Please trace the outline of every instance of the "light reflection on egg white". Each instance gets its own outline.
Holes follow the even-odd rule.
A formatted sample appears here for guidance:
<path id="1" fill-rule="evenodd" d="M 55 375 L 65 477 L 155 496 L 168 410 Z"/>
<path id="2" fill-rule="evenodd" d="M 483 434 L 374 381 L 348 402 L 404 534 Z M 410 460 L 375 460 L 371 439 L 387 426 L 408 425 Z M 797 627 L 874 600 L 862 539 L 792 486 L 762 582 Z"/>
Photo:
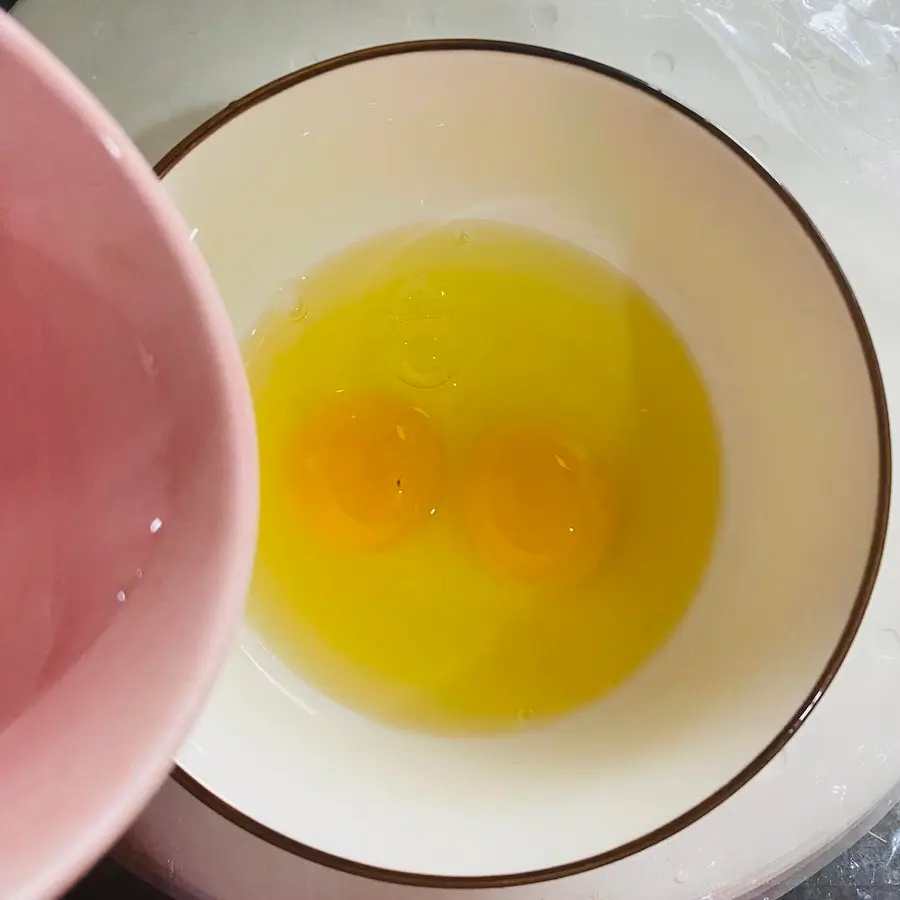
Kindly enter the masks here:
<path id="1" fill-rule="evenodd" d="M 258 670 L 267 681 L 274 686 L 277 690 L 305 712 L 310 715 L 317 715 L 318 711 L 300 698 L 295 695 L 291 692 L 265 669 L 254 657 L 242 643 L 241 650 L 254 667 Z"/>

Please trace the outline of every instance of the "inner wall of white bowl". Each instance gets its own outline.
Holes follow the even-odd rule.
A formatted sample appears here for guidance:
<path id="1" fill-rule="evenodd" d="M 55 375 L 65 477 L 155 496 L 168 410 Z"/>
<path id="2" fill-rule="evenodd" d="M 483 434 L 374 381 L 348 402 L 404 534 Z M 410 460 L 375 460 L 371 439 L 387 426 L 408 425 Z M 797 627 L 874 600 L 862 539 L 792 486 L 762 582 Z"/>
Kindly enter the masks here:
<path id="1" fill-rule="evenodd" d="M 866 364 L 846 302 L 809 236 L 764 180 L 720 140 L 649 94 L 576 66 L 506 52 L 436 51 L 381 58 L 316 76 L 242 115 L 201 144 L 165 179 L 215 274 L 238 333 L 246 336 L 278 287 L 329 254 L 363 237 L 411 222 L 478 216 L 531 224 L 594 249 L 645 286 L 681 330 L 703 371 L 719 417 L 724 453 L 724 500 L 718 541 L 706 581 L 674 639 L 624 687 L 585 711 L 541 729 L 499 738 L 441 739 L 390 730 L 340 709 L 282 670 L 237 647 L 179 763 L 201 783 L 245 814 L 290 838 L 351 860 L 404 871 L 463 876 L 521 873 L 599 854 L 653 831 L 701 802 L 741 771 L 796 714 L 837 645 L 858 591 L 872 539 L 878 476 L 876 416 Z"/>

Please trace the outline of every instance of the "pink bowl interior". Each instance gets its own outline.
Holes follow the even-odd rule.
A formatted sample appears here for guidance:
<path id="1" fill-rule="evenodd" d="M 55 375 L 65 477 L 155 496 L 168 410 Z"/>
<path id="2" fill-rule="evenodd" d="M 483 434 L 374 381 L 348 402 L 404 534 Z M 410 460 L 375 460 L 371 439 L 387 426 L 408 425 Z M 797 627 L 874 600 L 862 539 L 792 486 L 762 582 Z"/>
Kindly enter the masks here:
<path id="1" fill-rule="evenodd" d="M 252 420 L 240 359 L 208 275 L 154 179 L 126 138 L 64 70 L 7 18 L 0 21 L 0 482 L 0 897 L 46 897 L 60 890 L 108 846 L 158 784 L 215 674 L 241 607 L 251 560 L 255 527 L 255 465 Z"/>

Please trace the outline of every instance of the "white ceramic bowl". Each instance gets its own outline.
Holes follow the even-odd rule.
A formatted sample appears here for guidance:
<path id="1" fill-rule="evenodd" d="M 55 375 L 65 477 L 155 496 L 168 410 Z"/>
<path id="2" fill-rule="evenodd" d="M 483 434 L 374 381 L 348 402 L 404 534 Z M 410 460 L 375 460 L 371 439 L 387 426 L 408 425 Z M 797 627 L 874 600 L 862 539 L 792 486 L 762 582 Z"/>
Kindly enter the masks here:
<path id="1" fill-rule="evenodd" d="M 615 693 L 577 714 L 533 731 L 498 737 L 439 738 L 383 728 L 335 705 L 265 656 L 249 629 L 233 652 L 208 707 L 178 758 L 183 784 L 251 831 L 313 859 L 375 877 L 422 884 L 480 886 L 526 882 L 576 872 L 634 853 L 686 826 L 726 799 L 773 757 L 806 718 L 839 667 L 859 624 L 875 577 L 886 527 L 889 480 L 888 423 L 874 352 L 851 290 L 817 232 L 797 205 L 752 158 L 707 122 L 645 85 L 595 63 L 536 48 L 467 41 L 404 45 L 365 51 L 290 75 L 234 104 L 186 140 L 159 165 L 169 191 L 196 234 L 240 336 L 246 336 L 279 286 L 345 245 L 402 224 L 477 216 L 536 226 L 594 250 L 640 282 L 670 316 L 696 356 L 714 401 L 724 448 L 724 501 L 716 548 L 704 583 L 678 632 L 655 657 Z"/>

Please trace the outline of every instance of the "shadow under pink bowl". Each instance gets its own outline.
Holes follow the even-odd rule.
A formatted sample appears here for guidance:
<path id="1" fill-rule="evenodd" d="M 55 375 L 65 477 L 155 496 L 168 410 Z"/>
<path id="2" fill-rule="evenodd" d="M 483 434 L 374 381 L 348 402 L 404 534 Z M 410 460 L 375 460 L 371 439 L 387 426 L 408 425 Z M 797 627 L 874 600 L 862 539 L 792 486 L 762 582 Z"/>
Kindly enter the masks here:
<path id="1" fill-rule="evenodd" d="M 10 19 L 0 16 L 0 898 L 30 900 L 59 894 L 112 843 L 160 783 L 216 675 L 240 615 L 252 564 L 257 516 L 257 464 L 252 413 L 238 348 L 208 272 L 152 173 L 119 128 L 65 69 Z"/>

